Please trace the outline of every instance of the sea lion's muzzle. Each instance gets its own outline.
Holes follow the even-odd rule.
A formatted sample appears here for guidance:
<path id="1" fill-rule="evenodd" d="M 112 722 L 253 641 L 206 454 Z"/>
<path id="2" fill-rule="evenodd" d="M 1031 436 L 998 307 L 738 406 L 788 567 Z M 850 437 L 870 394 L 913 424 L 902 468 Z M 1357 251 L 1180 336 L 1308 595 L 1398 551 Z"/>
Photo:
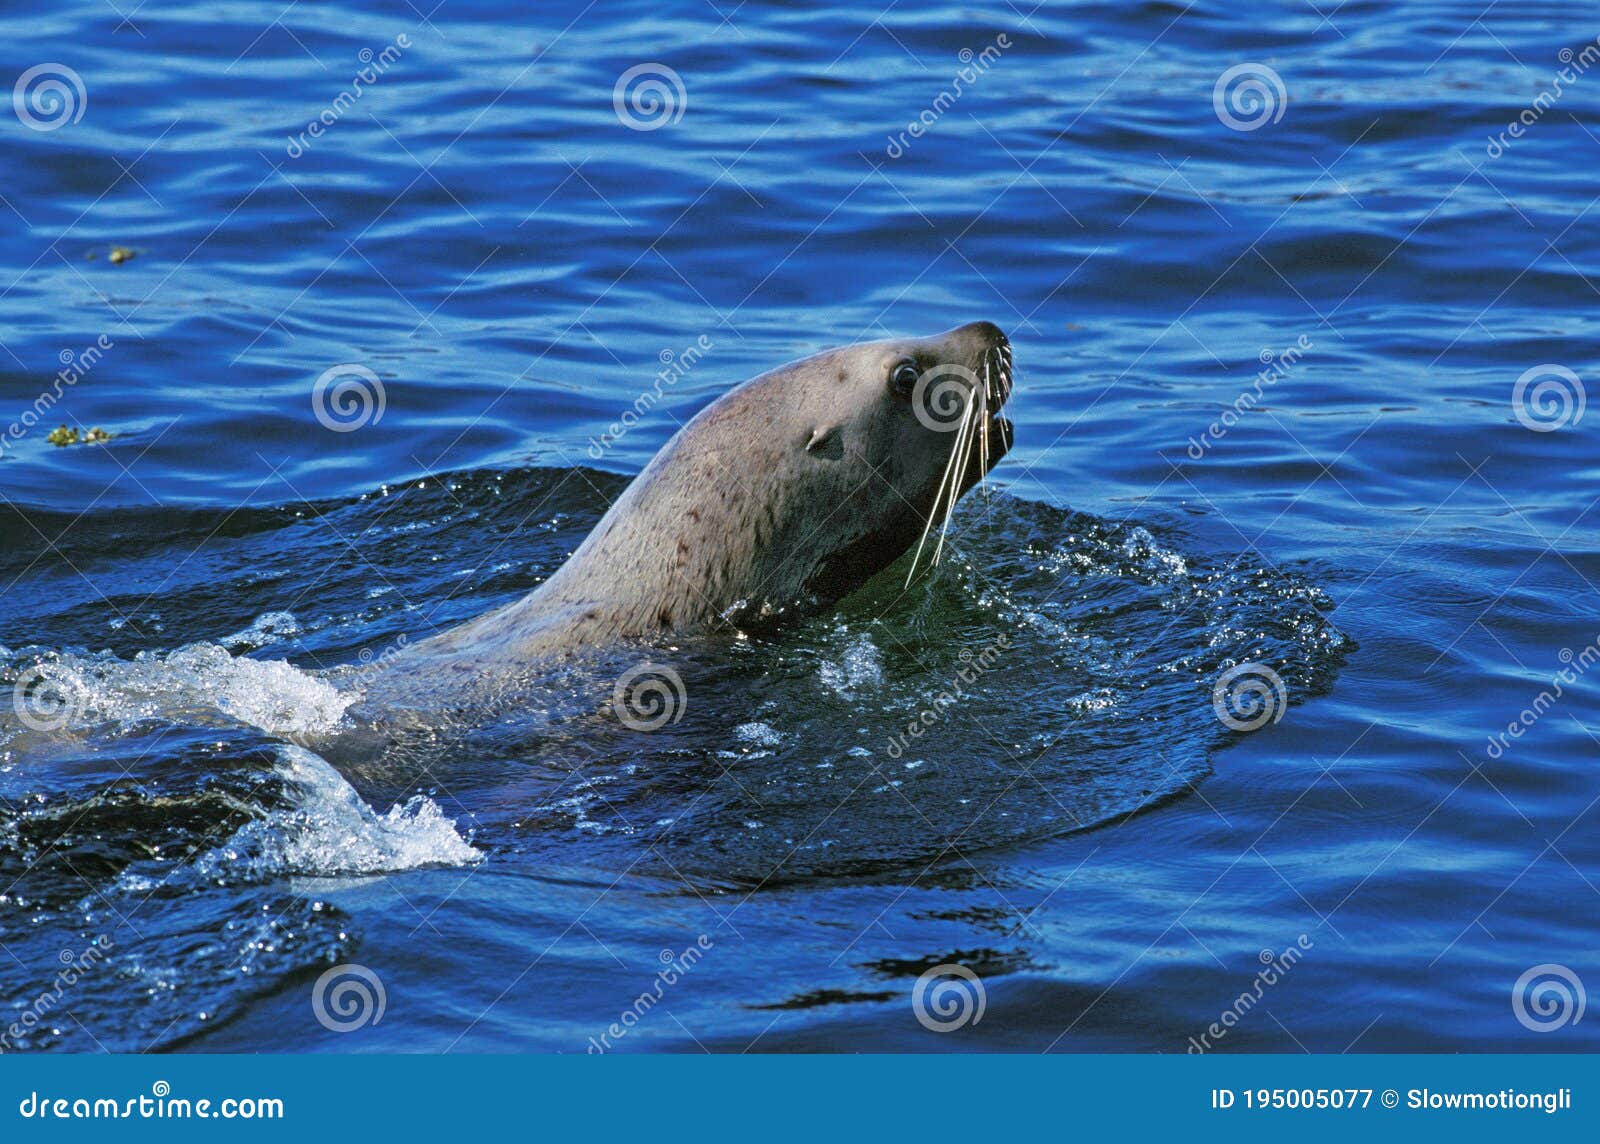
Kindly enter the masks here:
<path id="1" fill-rule="evenodd" d="M 984 389 L 984 408 L 986 416 L 980 430 L 984 434 L 986 447 L 981 454 L 990 469 L 1008 452 L 1014 442 L 1014 427 L 1011 421 L 1001 416 L 1000 411 L 1014 390 L 1013 356 L 1011 344 L 1002 331 L 988 323 L 977 323 L 994 329 L 994 337 L 991 345 L 984 355 L 983 370 L 979 373 Z"/>

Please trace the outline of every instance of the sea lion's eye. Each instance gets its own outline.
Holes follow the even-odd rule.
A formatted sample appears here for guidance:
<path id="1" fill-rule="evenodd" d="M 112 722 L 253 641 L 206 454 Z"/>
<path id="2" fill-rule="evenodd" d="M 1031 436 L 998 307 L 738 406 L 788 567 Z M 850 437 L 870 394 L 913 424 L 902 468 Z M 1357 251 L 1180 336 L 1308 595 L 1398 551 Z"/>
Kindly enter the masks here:
<path id="1" fill-rule="evenodd" d="M 892 391 L 898 396 L 908 400 L 919 377 L 919 372 L 914 362 L 908 359 L 895 364 L 890 373 L 889 383 Z"/>

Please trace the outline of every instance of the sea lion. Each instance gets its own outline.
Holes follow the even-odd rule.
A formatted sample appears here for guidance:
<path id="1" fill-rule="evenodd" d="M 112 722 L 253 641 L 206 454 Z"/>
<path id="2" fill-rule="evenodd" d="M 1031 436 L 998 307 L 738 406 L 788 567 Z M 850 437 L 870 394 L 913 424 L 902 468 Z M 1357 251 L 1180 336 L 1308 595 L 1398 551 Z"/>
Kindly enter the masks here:
<path id="1" fill-rule="evenodd" d="M 842 598 L 918 543 L 920 559 L 936 560 L 954 502 L 988 473 L 1013 444 L 1013 425 L 997 414 L 1012 390 L 1012 350 L 1003 332 L 990 322 L 975 322 L 932 337 L 875 341 L 825 351 L 747 380 L 706 407 L 672 438 L 622 494 L 573 554 L 546 582 L 522 599 L 418 644 L 391 662 L 396 670 L 431 662 L 519 661 L 634 639 L 735 627 L 810 612 Z"/>

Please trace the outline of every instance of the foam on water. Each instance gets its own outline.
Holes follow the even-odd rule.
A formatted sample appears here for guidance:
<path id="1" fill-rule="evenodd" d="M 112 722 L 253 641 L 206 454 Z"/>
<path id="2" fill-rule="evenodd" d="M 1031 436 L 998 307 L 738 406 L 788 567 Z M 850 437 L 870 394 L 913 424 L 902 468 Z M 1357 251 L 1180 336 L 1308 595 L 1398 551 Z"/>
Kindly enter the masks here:
<path id="1" fill-rule="evenodd" d="M 232 651 L 253 650 L 299 634 L 302 629 L 300 623 L 291 612 L 271 611 L 258 616 L 249 626 L 221 640 L 222 645 Z"/>
<path id="2" fill-rule="evenodd" d="M 734 728 L 734 735 L 741 743 L 766 747 L 775 746 L 782 742 L 782 734 L 768 723 L 762 722 L 751 722 L 742 724 Z"/>
<path id="3" fill-rule="evenodd" d="M 70 732 L 155 718 L 189 719 L 208 722 L 224 717 L 279 735 L 314 734 L 332 730 L 355 697 L 286 662 L 237 657 L 218 644 L 194 643 L 170 652 L 140 652 L 131 660 L 119 659 L 108 652 L 88 653 L 41 651 L 20 655 L 13 653 L 0 660 L 0 681 L 13 691 L 13 702 L 0 709 L 0 747 L 6 746 L 10 738 L 40 727 Z"/>
<path id="4" fill-rule="evenodd" d="M 114 750 L 119 738 L 138 736 L 154 722 L 189 728 L 240 725 L 276 736 L 316 735 L 332 731 L 355 696 L 289 663 L 237 657 L 218 644 L 194 643 L 168 653 L 145 652 L 123 661 L 107 653 L 36 653 L 22 658 L 8 652 L 1 680 L 12 683 L 16 702 L 0 715 L 0 745 L 9 757 L 44 759 L 79 746 Z M 232 806 L 251 817 L 227 841 L 190 859 L 188 879 L 260 881 L 283 875 L 363 874 L 476 862 L 480 855 L 432 799 L 417 794 L 379 815 L 328 761 L 302 746 L 271 741 L 272 767 L 231 792 Z M 124 889 L 151 888 L 175 876 L 168 862 L 136 863 L 121 875 Z M 188 783 L 192 796 L 181 789 L 164 797 L 198 797 L 217 782 L 214 776 L 189 778 L 157 770 L 146 777 L 151 784 Z M 294 625 L 287 613 L 268 613 L 230 641 L 239 643 L 246 634 L 273 639 Z"/>
<path id="5" fill-rule="evenodd" d="M 200 877 L 260 880 L 279 875 L 322 876 L 387 873 L 427 866 L 475 864 L 482 856 L 433 800 L 419 794 L 379 816 L 329 763 L 313 752 L 294 745 L 282 745 L 276 770 L 296 791 L 294 809 L 276 811 L 246 824 L 227 843 L 192 860 Z"/>
<path id="6" fill-rule="evenodd" d="M 839 625 L 835 632 L 844 644 L 837 656 L 823 660 L 818 666 L 818 677 L 825 688 L 841 696 L 848 696 L 861 687 L 882 685 L 883 680 L 882 655 L 869 633 L 851 631 L 848 625 Z"/>
<path id="7" fill-rule="evenodd" d="M 211 642 L 122 659 L 105 652 L 0 652 L 0 881 L 5 909 L 25 911 L 30 923 L 5 935 L 14 955 L 48 964 L 59 948 L 98 950 L 96 965 L 73 988 L 71 1012 L 96 1030 L 91 1041 L 74 1021 L 40 1024 L 14 1045 L 138 1051 L 172 1043 L 228 1017 L 255 993 L 343 956 L 358 931 L 333 903 L 305 897 L 307 877 L 321 886 L 354 885 L 348 879 L 431 868 L 472 866 L 483 856 L 434 799 L 415 793 L 380 814 L 327 759 L 280 736 L 322 734 L 337 724 L 353 696 L 288 663 L 242 658 Z M 236 645 L 283 635 L 286 616 L 268 614 L 228 641 Z M 0 993 L 0 1012 L 24 1013 L 39 991 L 24 980 L 13 994 Z"/>

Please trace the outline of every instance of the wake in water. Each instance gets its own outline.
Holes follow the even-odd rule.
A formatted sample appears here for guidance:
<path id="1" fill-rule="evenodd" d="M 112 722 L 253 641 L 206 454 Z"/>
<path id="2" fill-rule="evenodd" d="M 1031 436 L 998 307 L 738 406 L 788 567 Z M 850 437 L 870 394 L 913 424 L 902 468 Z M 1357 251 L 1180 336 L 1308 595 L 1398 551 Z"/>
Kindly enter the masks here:
<path id="1" fill-rule="evenodd" d="M 165 616 L 159 636 L 137 608 L 104 631 L 120 649 L 0 648 L 0 689 L 18 700 L 0 707 L 0 920 L 7 945 L 102 950 L 73 1005 L 104 1013 L 93 1035 L 125 1049 L 173 1043 L 296 975 L 349 956 L 360 940 L 315 887 L 422 867 L 471 866 L 501 853 L 570 866 L 669 872 L 701 893 L 827 877 L 899 878 L 974 851 L 1100 826 L 1180 793 L 1207 773 L 1209 755 L 1245 721 L 1326 687 L 1347 642 L 1322 616 L 1329 602 L 1303 577 L 1248 559 L 1219 558 L 1148 530 L 1001 496 L 958 512 L 942 568 L 908 588 L 897 564 L 831 614 L 771 635 L 614 652 L 498 683 L 491 704 L 439 713 L 428 725 L 397 730 L 353 725 L 373 649 L 504 601 L 547 573 L 601 512 L 615 479 L 597 473 L 592 503 L 551 505 L 545 524 L 506 529 L 557 478 L 541 472 L 454 477 L 443 499 L 420 487 L 398 503 L 362 500 L 317 508 L 343 534 L 367 536 L 408 587 L 388 594 L 353 567 L 326 578 L 321 535 L 292 514 L 264 510 L 209 553 L 205 578 L 148 601 Z M 1244 666 L 1275 682 L 1230 713 L 1213 702 L 1218 680 Z M 85 630 L 89 621 L 79 600 L 31 618 L 31 631 Z M 172 556 L 156 544 L 132 548 L 121 578 L 131 582 Z M 29 1043 L 86 1046 L 81 1031 L 43 1022 Z M 643 693 L 670 705 L 649 710 L 629 705 Z M 251 619 L 224 611 L 242 601 L 257 608 Z M 19 1011 L 36 1000 L 27 991 L 5 1001 Z M 128 648 L 129 626 L 151 647 Z"/>
<path id="2" fill-rule="evenodd" d="M 231 1013 L 244 999 L 279 983 L 307 964 L 339 960 L 353 940 L 339 913 L 307 895 L 305 877 L 366 876 L 435 865 L 475 863 L 482 855 L 432 800 L 418 794 L 378 815 L 324 759 L 277 736 L 333 726 L 349 697 L 286 663 L 234 658 L 217 645 L 195 645 L 164 656 L 147 652 L 129 663 L 106 656 L 1 653 L 0 677 L 15 700 L 0 717 L 0 937 L 25 964 L 89 965 L 74 977 L 71 1021 L 43 1012 L 37 982 L 6 998 L 24 1030 L 9 1047 L 141 1050 L 165 1044 Z M 127 1008 L 132 997 L 138 1011 L 134 1022 L 109 1016 Z"/>

